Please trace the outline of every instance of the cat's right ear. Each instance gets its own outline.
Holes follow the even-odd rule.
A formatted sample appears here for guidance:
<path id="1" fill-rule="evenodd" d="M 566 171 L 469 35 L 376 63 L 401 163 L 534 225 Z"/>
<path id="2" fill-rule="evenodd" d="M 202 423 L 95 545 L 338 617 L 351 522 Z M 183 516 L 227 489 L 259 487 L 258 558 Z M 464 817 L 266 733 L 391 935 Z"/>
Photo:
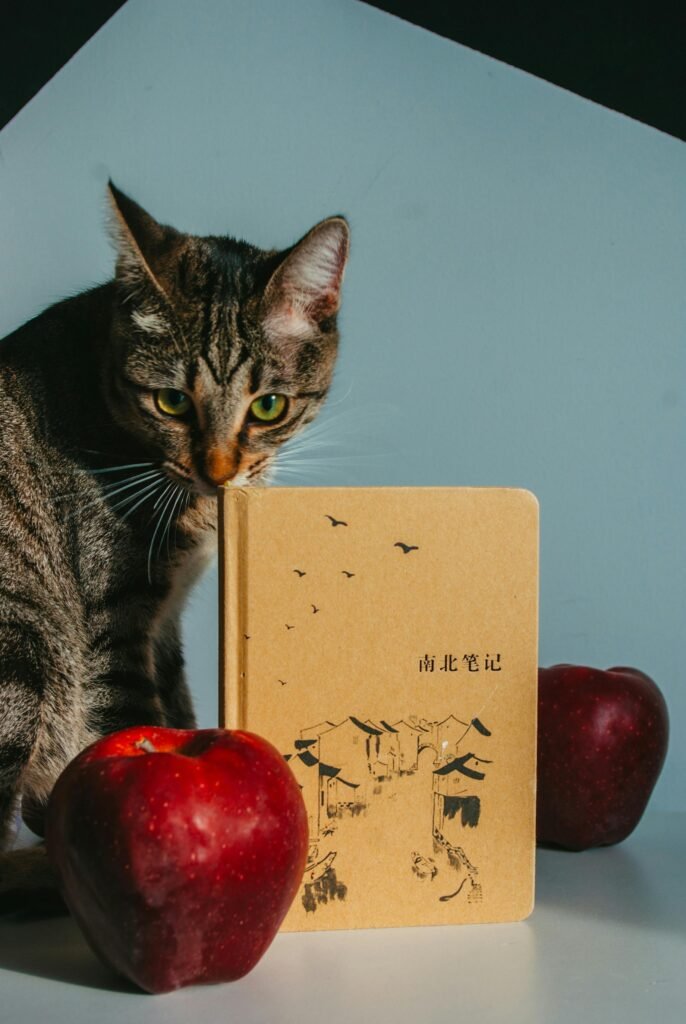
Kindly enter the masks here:
<path id="1" fill-rule="evenodd" d="M 350 247 L 348 223 L 343 216 L 335 216 L 322 221 L 289 250 L 268 283 L 263 301 L 268 313 L 265 322 L 268 330 L 277 335 L 304 337 L 311 333 L 313 325 L 320 325 L 334 317 L 340 305 L 341 287 Z"/>
<path id="2" fill-rule="evenodd" d="M 167 294 L 164 285 L 165 270 L 168 266 L 170 255 L 180 235 L 175 229 L 160 224 L 140 206 L 119 189 L 111 181 L 107 184 L 110 209 L 109 228 L 117 253 L 116 275 L 132 291 L 150 282 L 161 294 Z"/>

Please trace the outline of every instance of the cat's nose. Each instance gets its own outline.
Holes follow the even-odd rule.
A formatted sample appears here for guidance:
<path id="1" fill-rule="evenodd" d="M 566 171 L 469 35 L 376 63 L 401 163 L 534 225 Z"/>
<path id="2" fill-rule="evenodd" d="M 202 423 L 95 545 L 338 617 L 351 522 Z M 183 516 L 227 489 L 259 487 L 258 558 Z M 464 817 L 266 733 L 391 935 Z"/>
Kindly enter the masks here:
<path id="1" fill-rule="evenodd" d="M 214 486 L 219 486 L 234 478 L 237 472 L 240 459 L 235 447 L 229 448 L 211 448 L 206 454 L 203 474 L 208 482 Z"/>

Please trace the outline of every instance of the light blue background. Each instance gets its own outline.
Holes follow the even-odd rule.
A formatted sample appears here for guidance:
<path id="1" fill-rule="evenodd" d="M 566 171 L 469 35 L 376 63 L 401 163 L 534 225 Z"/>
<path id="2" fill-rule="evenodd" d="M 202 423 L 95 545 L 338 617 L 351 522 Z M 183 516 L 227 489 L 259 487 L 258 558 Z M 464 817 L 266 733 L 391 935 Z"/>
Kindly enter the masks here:
<path id="1" fill-rule="evenodd" d="M 233 233 L 265 246 L 287 246 L 321 217 L 343 211 L 351 221 L 353 242 L 342 317 L 343 347 L 324 439 L 334 444 L 313 454 L 338 457 L 289 483 L 515 485 L 532 489 L 542 503 L 540 664 L 567 661 L 600 665 L 633 664 L 652 674 L 667 695 L 673 723 L 671 754 L 653 803 L 666 810 L 686 807 L 684 659 L 684 385 L 686 154 L 683 143 L 351 0 L 131 0 L 0 134 L 0 335 L 53 301 L 109 276 L 113 259 L 103 230 L 105 181 L 109 175 L 160 219 L 194 232 Z M 211 572 L 195 593 L 186 617 L 189 669 L 202 725 L 216 724 L 216 572 Z"/>

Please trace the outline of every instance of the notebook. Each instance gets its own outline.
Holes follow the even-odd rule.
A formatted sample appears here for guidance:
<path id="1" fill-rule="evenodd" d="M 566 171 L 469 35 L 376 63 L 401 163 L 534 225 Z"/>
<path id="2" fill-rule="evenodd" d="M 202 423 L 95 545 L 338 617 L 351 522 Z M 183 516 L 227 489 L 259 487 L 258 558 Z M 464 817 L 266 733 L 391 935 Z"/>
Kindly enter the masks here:
<path id="1" fill-rule="evenodd" d="M 260 733 L 280 750 L 298 780 L 307 809 L 310 834 L 309 856 L 301 889 L 282 927 L 288 931 L 510 921 L 525 918 L 532 910 L 534 889 L 537 670 L 538 504 L 532 493 L 519 489 L 431 487 L 234 488 L 220 488 L 220 725 Z"/>

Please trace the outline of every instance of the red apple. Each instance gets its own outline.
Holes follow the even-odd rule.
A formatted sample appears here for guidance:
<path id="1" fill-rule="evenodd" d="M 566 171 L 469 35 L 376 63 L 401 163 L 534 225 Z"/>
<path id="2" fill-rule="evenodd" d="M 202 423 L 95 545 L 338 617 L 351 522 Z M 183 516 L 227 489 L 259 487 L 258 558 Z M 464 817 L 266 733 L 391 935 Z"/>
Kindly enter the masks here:
<path id="1" fill-rule="evenodd" d="M 565 664 L 539 669 L 537 807 L 537 841 L 575 850 L 618 843 L 627 837 L 638 824 L 662 768 L 667 751 L 669 727 L 667 707 L 659 688 L 649 676 L 634 668 L 616 667 L 605 670 Z"/>
<path id="2" fill-rule="evenodd" d="M 236 980 L 252 969 L 270 945 L 300 886 L 306 861 L 308 842 L 307 814 L 298 783 L 282 755 L 268 741 L 248 732 L 213 729 L 196 731 L 136 726 L 108 736 L 91 745 L 70 763 L 57 781 L 47 808 L 47 852 L 58 872 L 66 903 L 99 958 L 149 992 L 165 992 L 188 984 Z"/>

